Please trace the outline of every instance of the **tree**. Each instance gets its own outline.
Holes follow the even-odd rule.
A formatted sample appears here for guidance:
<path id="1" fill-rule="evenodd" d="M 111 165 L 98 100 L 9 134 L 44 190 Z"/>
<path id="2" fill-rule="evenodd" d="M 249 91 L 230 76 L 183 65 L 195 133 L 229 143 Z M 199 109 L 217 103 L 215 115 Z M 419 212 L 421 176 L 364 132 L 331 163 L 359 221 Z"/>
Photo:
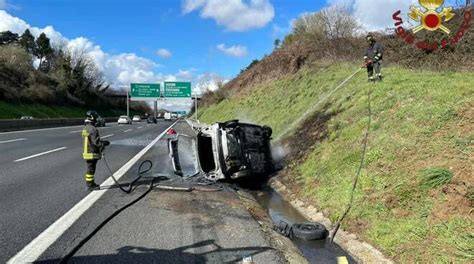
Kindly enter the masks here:
<path id="1" fill-rule="evenodd" d="M 19 43 L 27 52 L 31 54 L 35 54 L 36 52 L 36 45 L 34 36 L 31 33 L 29 29 L 26 29 L 22 35 L 21 35 Z"/>
<path id="2" fill-rule="evenodd" d="M 324 38 L 333 41 L 350 38 L 357 34 L 360 30 L 360 26 L 355 18 L 351 16 L 349 9 L 341 5 L 335 5 L 324 9 L 318 12 L 306 14 L 295 21 L 294 26 L 294 33 L 297 35 L 310 35 L 317 37 Z"/>
<path id="3" fill-rule="evenodd" d="M 0 45 L 4 45 L 18 42 L 19 38 L 19 35 L 10 31 L 3 31 L 5 32 L 0 32 Z"/>
<path id="4" fill-rule="evenodd" d="M 42 32 L 38 38 L 37 38 L 36 42 L 37 50 L 36 54 L 39 59 L 40 59 L 40 63 L 39 64 L 41 69 L 42 64 L 44 59 L 53 53 L 53 50 L 50 43 L 50 39 L 43 33 Z"/>
<path id="5" fill-rule="evenodd" d="M 274 40 L 274 45 L 275 49 L 278 49 L 280 47 L 281 41 L 281 40 L 277 38 L 277 39 Z"/>

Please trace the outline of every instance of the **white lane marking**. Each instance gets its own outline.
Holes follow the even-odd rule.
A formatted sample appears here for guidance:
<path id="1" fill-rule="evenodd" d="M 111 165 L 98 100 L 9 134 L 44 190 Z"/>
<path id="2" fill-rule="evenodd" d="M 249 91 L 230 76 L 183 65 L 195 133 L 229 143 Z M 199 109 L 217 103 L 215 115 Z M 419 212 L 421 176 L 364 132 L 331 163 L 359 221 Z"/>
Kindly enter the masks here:
<path id="1" fill-rule="evenodd" d="M 114 136 L 114 134 L 109 134 L 111 135 L 108 135 L 100 137 L 102 139 L 108 138 Z"/>
<path id="2" fill-rule="evenodd" d="M 134 129 L 129 129 L 122 132 L 126 133 L 132 131 Z"/>
<path id="3" fill-rule="evenodd" d="M 140 126 L 140 127 L 137 128 L 139 129 L 144 128 L 142 127 L 144 126 Z"/>
<path id="4" fill-rule="evenodd" d="M 70 133 L 78 133 L 83 131 L 81 130 L 78 130 L 69 132 Z"/>
<path id="5" fill-rule="evenodd" d="M 23 158 L 15 160 L 14 162 L 18 162 L 26 160 L 40 156 L 55 152 L 63 150 L 67 148 L 68 147 L 63 147 L 59 148 L 47 151 L 33 155 Z"/>
<path id="6" fill-rule="evenodd" d="M 15 139 L 3 141 L 0 141 L 0 144 L 7 143 L 15 142 L 19 141 L 28 140 L 25 138 L 18 138 L 20 139 Z"/>
<path id="7" fill-rule="evenodd" d="M 79 219 L 108 189 L 93 191 L 84 198 L 66 213 L 51 225 L 7 262 L 8 264 L 15 263 L 31 263 L 37 260 L 55 241 Z M 117 171 L 114 174 L 114 178 L 119 179 L 142 157 L 164 136 L 166 132 L 179 121 L 175 121 L 171 126 L 164 130 L 161 134 Z M 114 182 L 110 176 L 106 181 L 101 184 L 102 187 L 114 184 Z"/>
<path id="8" fill-rule="evenodd" d="M 38 129 L 26 130 L 17 131 L 5 132 L 1 132 L 0 135 L 10 134 L 17 133 L 22 133 L 38 131 L 56 130 L 59 129 L 67 129 L 76 127 L 80 127 L 84 125 L 78 125 L 76 126 L 67 126 L 63 127 L 47 128 Z"/>

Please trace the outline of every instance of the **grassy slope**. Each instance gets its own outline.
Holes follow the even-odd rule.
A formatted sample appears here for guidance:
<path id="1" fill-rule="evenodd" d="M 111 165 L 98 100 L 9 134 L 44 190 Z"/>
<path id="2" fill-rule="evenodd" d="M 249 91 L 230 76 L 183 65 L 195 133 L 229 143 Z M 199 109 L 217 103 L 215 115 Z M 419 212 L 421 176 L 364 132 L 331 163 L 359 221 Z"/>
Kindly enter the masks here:
<path id="1" fill-rule="evenodd" d="M 32 116 L 36 118 L 82 118 L 88 109 L 84 109 L 77 107 L 56 106 L 52 105 L 34 104 L 16 104 L 0 101 L 0 119 L 16 119 L 22 116 Z M 112 110 L 106 111 L 98 111 L 102 116 L 107 117 L 119 116 L 123 112 Z"/>
<path id="2" fill-rule="evenodd" d="M 474 259 L 474 232 L 472 226 L 472 203 L 473 191 L 472 160 L 474 105 L 474 74 L 452 73 L 415 72 L 396 67 L 385 69 L 386 80 L 382 83 L 374 84 L 366 82 L 365 73 L 359 74 L 346 86 L 330 97 L 324 111 L 322 105 L 315 107 L 317 111 L 338 113 L 327 122 L 327 137 L 307 150 L 303 158 L 292 163 L 282 176 L 296 178 L 295 189 L 300 196 L 310 201 L 323 210 L 334 220 L 341 214 L 348 200 L 351 181 L 361 157 L 361 143 L 368 121 L 367 112 L 367 92 L 371 91 L 373 115 L 366 164 L 361 176 L 356 194 L 355 206 L 346 220 L 344 228 L 357 233 L 365 240 L 371 242 L 396 260 L 403 262 L 421 261 L 425 262 L 466 261 Z M 318 70 L 306 69 L 286 78 L 245 89 L 222 102 L 204 109 L 199 116 L 203 122 L 212 122 L 235 118 L 271 125 L 277 137 L 281 132 L 332 88 L 354 71 L 352 66 L 344 64 Z M 428 168 L 446 168 L 454 175 L 449 184 L 434 188 L 421 187 L 422 172 Z M 305 129 L 311 132 L 311 126 Z"/>

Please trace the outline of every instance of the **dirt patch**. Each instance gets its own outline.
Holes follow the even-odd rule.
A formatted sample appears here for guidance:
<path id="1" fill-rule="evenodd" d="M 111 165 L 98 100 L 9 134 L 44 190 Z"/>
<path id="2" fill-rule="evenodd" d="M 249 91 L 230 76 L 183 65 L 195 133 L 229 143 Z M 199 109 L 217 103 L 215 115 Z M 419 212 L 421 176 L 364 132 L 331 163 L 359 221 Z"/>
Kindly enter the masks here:
<path id="1" fill-rule="evenodd" d="M 442 223 L 447 221 L 454 215 L 468 215 L 472 216 L 473 212 L 474 204 L 473 200 L 470 200 L 469 195 L 469 188 L 473 187 L 469 187 L 467 184 L 461 183 L 455 184 L 448 184 L 447 186 L 443 187 L 441 191 L 445 194 L 444 201 L 436 204 L 428 218 L 428 224 L 437 224 Z"/>

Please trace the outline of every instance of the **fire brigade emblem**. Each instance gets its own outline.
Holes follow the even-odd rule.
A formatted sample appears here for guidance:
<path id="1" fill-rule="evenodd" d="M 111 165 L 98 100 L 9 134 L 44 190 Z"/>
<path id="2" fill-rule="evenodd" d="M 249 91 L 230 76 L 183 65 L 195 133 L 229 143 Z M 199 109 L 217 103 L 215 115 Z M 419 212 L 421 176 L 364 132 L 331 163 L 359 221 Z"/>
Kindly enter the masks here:
<path id="1" fill-rule="evenodd" d="M 423 7 L 415 6 L 411 6 L 409 16 L 414 21 L 420 22 L 420 24 L 412 29 L 413 33 L 417 34 L 416 33 L 424 29 L 430 31 L 435 31 L 439 29 L 447 34 L 451 34 L 451 30 L 442 23 L 446 22 L 452 19 L 455 15 L 452 7 L 445 7 L 441 9 L 444 3 L 444 0 L 419 0 L 419 4 Z"/>

